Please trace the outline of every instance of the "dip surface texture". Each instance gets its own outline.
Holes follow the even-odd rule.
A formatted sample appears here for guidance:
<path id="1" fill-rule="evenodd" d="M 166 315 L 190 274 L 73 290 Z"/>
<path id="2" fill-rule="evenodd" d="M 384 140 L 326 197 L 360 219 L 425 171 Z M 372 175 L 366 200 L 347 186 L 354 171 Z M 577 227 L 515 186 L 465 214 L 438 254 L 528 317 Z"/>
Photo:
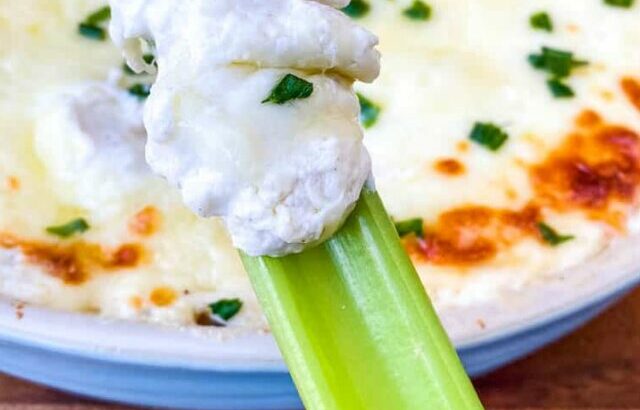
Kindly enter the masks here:
<path id="1" fill-rule="evenodd" d="M 356 84 L 360 105 L 351 92 L 352 79 L 372 80 L 372 36 L 354 26 L 337 11 L 319 3 L 309 2 L 318 15 L 311 24 L 306 12 L 297 22 L 273 20 L 261 33 L 228 31 L 235 41 L 212 54 L 200 34 L 220 15 L 204 3 L 228 7 L 231 2 L 181 2 L 174 12 L 182 12 L 192 24 L 175 25 L 171 10 L 142 25 L 125 25 L 148 1 L 122 1 L 132 14 L 120 15 L 124 38 L 168 32 L 155 46 L 168 47 L 149 59 L 139 43 L 123 41 L 135 69 L 153 71 L 155 57 L 160 68 L 156 84 L 148 98 L 148 86 L 157 78 L 125 69 L 121 51 L 108 40 L 109 18 L 80 33 L 79 24 L 107 4 L 98 0 L 0 0 L 0 293 L 10 298 L 61 309 L 166 324 L 224 326 L 229 330 L 262 331 L 268 330 L 226 227 L 217 218 L 197 218 L 183 203 L 207 216 L 229 211 L 239 219 L 225 222 L 247 232 L 246 238 L 278 249 L 299 230 L 322 238 L 319 220 L 339 222 L 368 175 L 368 159 L 356 120 L 359 108 L 377 187 L 438 309 L 498 302 L 508 293 L 560 277 L 561 270 L 586 262 L 616 240 L 638 231 L 640 168 L 640 5 L 613 8 L 602 1 L 566 0 L 561 1 L 463 0 L 432 1 L 430 17 L 406 11 L 413 1 L 368 0 L 369 9 L 355 20 L 379 36 L 383 70 L 375 84 Z M 310 97 L 279 104 L 261 104 L 287 73 L 314 84 Z M 248 9 L 224 9 L 231 16 L 259 19 L 273 7 L 292 7 L 299 2 L 281 0 Z M 143 102 L 148 102 L 146 116 L 163 118 L 151 131 L 146 157 L 170 182 L 159 177 L 145 164 Z M 326 42 L 280 35 L 283 27 L 293 30 L 303 23 L 324 34 Z M 288 223 L 317 204 L 328 206 L 300 228 Z M 550 31 L 531 24 L 531 16 L 545 12 L 553 23 Z M 187 53 L 192 65 L 163 61 L 171 52 Z M 263 209 L 278 209 L 272 224 L 250 225 L 249 220 L 266 221 Z M 169 41 L 177 35 L 190 37 L 193 47 L 174 47 Z M 216 171 L 238 175 L 230 184 L 216 185 Z M 213 315 L 213 304 L 235 314 L 223 322 Z M 248 234 L 280 228 L 276 240 Z M 290 202 L 270 187 L 280 186 L 288 180 Z M 330 126 L 318 116 L 319 111 L 332 114 Z M 253 179 L 268 168 L 272 179 Z M 207 145 L 213 131 L 222 143 Z M 339 196 L 350 186 L 353 198 Z M 269 53 L 277 45 L 283 53 Z"/>

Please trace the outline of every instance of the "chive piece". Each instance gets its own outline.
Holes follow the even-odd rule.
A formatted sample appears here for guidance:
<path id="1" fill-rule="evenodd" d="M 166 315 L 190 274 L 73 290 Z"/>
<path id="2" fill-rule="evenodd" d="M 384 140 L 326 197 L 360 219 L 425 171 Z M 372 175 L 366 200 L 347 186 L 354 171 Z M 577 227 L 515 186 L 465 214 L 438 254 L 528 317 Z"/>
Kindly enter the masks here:
<path id="1" fill-rule="evenodd" d="M 148 53 L 143 55 L 143 61 L 147 64 L 151 65 L 152 63 L 155 64 L 155 56 L 152 54 Z"/>
<path id="2" fill-rule="evenodd" d="M 469 138 L 473 141 L 493 151 L 497 151 L 507 140 L 509 138 L 508 134 L 499 127 L 491 123 L 475 123 Z"/>
<path id="3" fill-rule="evenodd" d="M 280 105 L 292 100 L 309 98 L 313 91 L 313 83 L 307 81 L 292 74 L 288 74 L 282 78 L 269 95 L 262 103 L 272 103 Z"/>
<path id="4" fill-rule="evenodd" d="M 151 89 L 151 85 L 147 84 L 139 83 L 137 83 L 128 88 L 128 92 L 132 95 L 137 97 L 142 100 L 147 98 L 150 94 Z"/>
<path id="5" fill-rule="evenodd" d="M 227 321 L 234 317 L 240 310 L 243 304 L 241 300 L 237 299 L 223 299 L 209 305 L 209 308 L 213 314 Z"/>
<path id="6" fill-rule="evenodd" d="M 604 3 L 608 5 L 616 7 L 629 8 L 633 6 L 634 2 L 634 0 L 604 0 Z"/>
<path id="7" fill-rule="evenodd" d="M 143 57 L 143 61 L 147 64 L 151 65 L 152 64 L 157 66 L 155 59 L 155 56 L 152 54 L 144 54 Z M 132 70 L 126 62 L 125 62 L 122 67 L 123 71 L 128 75 L 132 75 L 145 74 L 143 73 L 137 73 Z"/>
<path id="8" fill-rule="evenodd" d="M 109 6 L 106 6 L 102 8 L 89 15 L 84 21 L 85 24 L 96 26 L 101 23 L 105 22 L 111 18 L 111 10 Z"/>
<path id="9" fill-rule="evenodd" d="M 72 236 L 77 233 L 82 233 L 87 231 L 90 227 L 86 220 L 82 218 L 77 218 L 63 225 L 47 227 L 46 230 L 47 233 L 58 236 L 64 238 L 68 238 Z"/>
<path id="10" fill-rule="evenodd" d="M 106 31 L 102 28 L 95 25 L 84 23 L 79 23 L 78 30 L 79 34 L 89 39 L 95 40 L 102 41 L 106 39 Z"/>
<path id="11" fill-rule="evenodd" d="M 306 408 L 311 409 L 452 409 L 479 410 L 483 408 L 455 351 L 433 308 L 417 273 L 398 238 L 393 224 L 376 192 L 365 189 L 355 209 L 339 232 L 327 241 L 300 253 L 278 258 L 241 256 L 246 270 Z"/>
<path id="12" fill-rule="evenodd" d="M 543 46 L 540 54 L 531 54 L 528 58 L 529 63 L 535 68 L 541 70 L 546 71 L 551 74 L 556 78 L 565 78 L 570 75 L 573 68 L 586 65 L 589 62 L 573 59 L 573 53 L 567 51 L 555 49 Z"/>
<path id="13" fill-rule="evenodd" d="M 421 238 L 424 237 L 424 223 L 422 218 L 414 218 L 412 219 L 395 222 L 395 227 L 397 232 L 400 237 L 403 237 L 408 235 L 413 234 Z"/>
<path id="14" fill-rule="evenodd" d="M 370 4 L 363 0 L 353 0 L 346 6 L 340 10 L 351 17 L 356 19 L 361 18 L 368 14 L 370 10 Z"/>
<path id="15" fill-rule="evenodd" d="M 362 124 L 364 128 L 369 128 L 373 126 L 377 121 L 381 110 L 380 106 L 375 103 L 359 93 L 357 93 L 357 97 L 359 101 L 360 107 L 360 119 Z"/>
<path id="16" fill-rule="evenodd" d="M 543 222 L 539 222 L 537 226 L 543 240 L 553 247 L 557 246 L 563 243 L 574 239 L 575 237 L 571 235 L 563 235 L 559 234 L 551 227 Z"/>
<path id="17" fill-rule="evenodd" d="M 123 72 L 127 75 L 137 75 L 137 73 L 132 70 L 126 62 L 124 64 L 123 62 L 122 68 Z"/>
<path id="18" fill-rule="evenodd" d="M 403 15 L 413 20 L 426 21 L 430 19 L 432 14 L 432 10 L 431 6 L 419 0 L 414 0 L 410 7 L 406 8 L 403 12 Z"/>
<path id="19" fill-rule="evenodd" d="M 540 12 L 533 14 L 530 18 L 530 26 L 535 29 L 549 32 L 553 32 L 553 24 L 551 18 L 548 13 L 544 12 Z"/>
<path id="20" fill-rule="evenodd" d="M 79 34 L 87 38 L 94 40 L 102 41 L 106 39 L 106 31 L 103 27 L 99 26 L 111 18 L 111 10 L 109 6 L 99 9 L 88 16 L 78 25 L 78 30 Z"/>
<path id="21" fill-rule="evenodd" d="M 555 98 L 571 98 L 575 96 L 574 90 L 562 81 L 561 79 L 554 78 L 547 81 L 548 87 Z"/>

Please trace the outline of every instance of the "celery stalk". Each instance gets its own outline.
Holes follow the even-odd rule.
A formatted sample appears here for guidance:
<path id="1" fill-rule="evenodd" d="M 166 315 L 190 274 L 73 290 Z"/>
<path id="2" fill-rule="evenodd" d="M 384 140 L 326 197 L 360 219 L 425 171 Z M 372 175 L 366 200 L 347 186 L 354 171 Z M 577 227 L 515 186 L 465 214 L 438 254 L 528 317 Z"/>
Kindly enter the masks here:
<path id="1" fill-rule="evenodd" d="M 433 409 L 483 409 L 479 399 L 432 307 L 414 268 L 399 240 L 392 223 L 376 192 L 365 189 L 356 208 L 342 229 L 324 244 L 299 254 L 279 258 L 242 256 L 244 263 L 282 353 L 305 405 L 309 410 L 340 409 L 356 410 Z"/>

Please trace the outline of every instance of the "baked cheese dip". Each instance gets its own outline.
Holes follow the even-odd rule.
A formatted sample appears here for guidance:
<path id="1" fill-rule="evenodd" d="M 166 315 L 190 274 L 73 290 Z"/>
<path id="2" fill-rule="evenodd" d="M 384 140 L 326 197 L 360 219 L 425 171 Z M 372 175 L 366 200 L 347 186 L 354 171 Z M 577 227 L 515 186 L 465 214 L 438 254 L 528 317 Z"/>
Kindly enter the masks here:
<path id="1" fill-rule="evenodd" d="M 640 173 L 640 4 L 631 0 L 543 0 L 516 2 L 509 0 L 354 0 L 340 11 L 379 37 L 382 70 L 375 84 L 356 84 L 365 144 L 371 156 L 376 186 L 396 224 L 398 231 L 438 309 L 498 301 L 502 295 L 554 277 L 562 270 L 586 262 L 614 241 L 638 230 L 638 188 Z M 146 132 L 143 120 L 144 106 L 154 87 L 158 54 L 151 42 L 138 44 L 136 64 L 128 65 L 108 36 L 112 15 L 105 0 L 0 0 L 0 293 L 10 299 L 59 309 L 167 324 L 212 326 L 263 331 L 266 325 L 230 237 L 221 221 L 196 217 L 182 202 L 185 185 L 157 177 L 145 161 Z M 238 101 L 232 87 L 247 85 L 232 77 L 215 79 L 228 88 L 219 91 L 232 105 Z M 348 99 L 332 102 L 348 111 L 354 106 Z M 194 204 L 212 205 L 207 196 L 196 197 Z M 352 77 L 369 79 L 366 70 Z M 195 103 L 183 98 L 180 109 Z M 234 107 L 235 123 L 242 117 Z"/>

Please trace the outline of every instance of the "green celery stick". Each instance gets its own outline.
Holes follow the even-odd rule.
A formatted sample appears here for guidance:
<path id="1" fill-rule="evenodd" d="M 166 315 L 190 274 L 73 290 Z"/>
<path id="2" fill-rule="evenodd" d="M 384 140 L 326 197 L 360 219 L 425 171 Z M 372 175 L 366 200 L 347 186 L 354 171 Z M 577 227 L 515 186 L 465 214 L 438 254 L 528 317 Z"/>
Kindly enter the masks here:
<path id="1" fill-rule="evenodd" d="M 483 408 L 427 296 L 412 264 L 401 244 L 394 227 L 376 192 L 365 189 L 355 210 L 339 232 L 323 244 L 299 254 L 280 258 L 243 256 L 243 261 L 279 346 L 305 405 L 310 410 L 378 410 L 415 409 L 435 410 L 454 409 L 474 410 Z"/>

